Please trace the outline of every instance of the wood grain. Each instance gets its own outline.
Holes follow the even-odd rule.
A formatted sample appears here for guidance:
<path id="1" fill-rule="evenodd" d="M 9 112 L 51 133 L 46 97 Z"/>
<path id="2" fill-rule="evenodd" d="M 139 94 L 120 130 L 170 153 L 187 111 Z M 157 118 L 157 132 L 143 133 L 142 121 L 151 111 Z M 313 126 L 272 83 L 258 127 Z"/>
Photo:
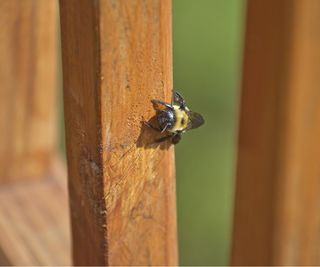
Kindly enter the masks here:
<path id="1" fill-rule="evenodd" d="M 61 162 L 57 157 L 52 162 L 47 175 L 36 181 L 29 181 L 26 183 L 20 183 L 1 185 L 0 191 L 0 265 L 39 266 L 47 265 L 51 266 L 71 264 L 71 254 L 70 233 L 67 194 L 67 179 L 65 164 Z"/>
<path id="2" fill-rule="evenodd" d="M 1 83 L 0 90 L 0 183 L 30 179 L 36 179 L 46 175 L 50 164 L 50 158 L 55 149 L 56 133 L 56 85 L 57 31 L 57 2 L 53 0 L 40 1 L 36 0 L 1 0 L 0 5 L 0 79 Z"/>
<path id="3" fill-rule="evenodd" d="M 317 145 L 320 132 L 320 86 L 320 2 L 316 0 L 307 0 L 262 1 L 250 0 L 247 7 L 247 25 L 241 105 L 238 162 L 232 259 L 232 265 L 320 265 L 319 251 L 320 245 L 318 234 L 320 230 L 320 174 L 320 146 Z"/>
<path id="4" fill-rule="evenodd" d="M 171 100 L 172 80 L 171 9 L 171 0 L 96 1 L 86 0 L 60 0 L 61 18 L 65 114 L 68 162 L 69 184 L 73 238 L 73 256 L 75 265 L 177 265 L 174 157 L 172 147 L 151 145 L 157 134 L 144 128 L 141 122 L 155 115 L 150 99 Z"/>

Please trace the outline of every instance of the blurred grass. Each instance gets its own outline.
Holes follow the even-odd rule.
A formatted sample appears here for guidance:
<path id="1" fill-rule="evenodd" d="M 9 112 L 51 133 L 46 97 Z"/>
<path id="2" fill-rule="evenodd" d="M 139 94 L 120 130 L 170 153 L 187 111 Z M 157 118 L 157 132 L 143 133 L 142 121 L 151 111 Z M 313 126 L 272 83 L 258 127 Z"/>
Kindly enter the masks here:
<path id="1" fill-rule="evenodd" d="M 205 118 L 206 122 L 203 127 L 184 135 L 181 143 L 176 146 L 178 211 L 178 221 L 180 260 L 180 265 L 227 265 L 229 256 L 232 209 L 233 183 L 235 154 L 237 101 L 240 75 L 244 2 L 240 0 L 173 0 L 174 70 L 174 88 L 184 96 L 192 109 L 201 113 Z"/>

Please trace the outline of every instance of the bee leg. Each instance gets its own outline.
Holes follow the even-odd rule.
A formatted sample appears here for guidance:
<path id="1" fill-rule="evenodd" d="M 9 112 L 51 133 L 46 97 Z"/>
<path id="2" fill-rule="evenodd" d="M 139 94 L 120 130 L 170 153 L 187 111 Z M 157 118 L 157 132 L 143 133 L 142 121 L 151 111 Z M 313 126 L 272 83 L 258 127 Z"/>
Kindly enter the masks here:
<path id="1" fill-rule="evenodd" d="M 170 124 L 166 124 L 166 125 L 161 131 L 161 133 L 165 132 L 165 131 L 169 125 Z"/>
<path id="2" fill-rule="evenodd" d="M 173 94 L 173 102 L 179 104 L 180 108 L 184 110 L 185 110 L 186 106 L 186 103 L 184 99 L 179 93 L 174 91 Z"/>
<path id="3" fill-rule="evenodd" d="M 160 143 L 167 140 L 168 139 L 172 138 L 172 135 L 169 135 L 165 136 L 156 140 L 155 139 L 155 143 Z"/>
<path id="4" fill-rule="evenodd" d="M 156 105 L 160 105 L 159 104 L 164 106 L 172 110 L 174 110 L 173 106 L 160 100 L 152 100 L 152 103 Z"/>
<path id="5" fill-rule="evenodd" d="M 150 128 L 158 132 L 162 132 L 162 130 L 154 126 L 148 122 L 147 121 L 143 121 L 144 124 Z"/>
<path id="6" fill-rule="evenodd" d="M 172 138 L 172 143 L 175 144 L 179 143 L 180 139 L 181 141 L 182 136 L 179 132 L 178 134 L 175 134 Z"/>

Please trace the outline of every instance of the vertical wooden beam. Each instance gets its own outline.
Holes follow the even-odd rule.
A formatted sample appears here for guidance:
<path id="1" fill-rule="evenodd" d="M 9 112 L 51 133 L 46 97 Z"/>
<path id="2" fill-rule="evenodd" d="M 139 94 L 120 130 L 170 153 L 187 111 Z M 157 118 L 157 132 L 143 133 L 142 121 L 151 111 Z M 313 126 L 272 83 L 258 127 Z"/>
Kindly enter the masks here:
<path id="1" fill-rule="evenodd" d="M 320 186 L 320 147 L 317 143 L 320 135 L 320 89 L 320 2 L 316 0 L 291 0 L 277 1 L 249 0 L 247 12 L 247 25 L 240 121 L 240 126 L 234 228 L 232 261 L 232 265 L 320 265 L 319 251 L 320 243 L 318 235 L 320 230 Z"/>
<path id="2" fill-rule="evenodd" d="M 1 0 L 0 5 L 0 83 L 0 167 L 0 183 L 44 176 L 48 171 L 51 157 L 54 151 L 56 135 L 55 127 L 56 103 L 56 56 L 57 4 L 55 0 L 42 1 L 34 0 Z"/>
<path id="3" fill-rule="evenodd" d="M 172 85 L 171 4 L 170 0 L 131 1 L 91 0 L 60 0 L 64 86 L 64 95 L 68 166 L 73 239 L 73 251 L 74 263 L 78 265 L 177 265 L 174 161 L 172 148 L 148 146 L 155 138 L 154 133 L 142 128 L 141 121 L 155 115 L 150 100 L 156 98 L 170 101 Z"/>

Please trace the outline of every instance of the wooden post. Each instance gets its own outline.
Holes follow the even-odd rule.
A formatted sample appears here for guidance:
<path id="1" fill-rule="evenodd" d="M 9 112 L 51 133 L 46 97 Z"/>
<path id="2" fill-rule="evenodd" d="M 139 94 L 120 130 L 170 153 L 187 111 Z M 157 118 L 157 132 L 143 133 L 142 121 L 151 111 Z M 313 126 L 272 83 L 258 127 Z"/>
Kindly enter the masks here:
<path id="1" fill-rule="evenodd" d="M 319 205 L 320 201 L 320 148 L 318 141 L 320 134 L 320 49 L 320 1 L 316 0 L 274 0 L 266 1 L 248 0 L 246 41 L 241 108 L 236 197 L 233 243 L 232 265 L 320 265 L 319 251 L 320 243 L 318 236 L 320 227 Z"/>
<path id="2" fill-rule="evenodd" d="M 150 99 L 163 99 L 170 102 L 172 85 L 171 4 L 171 0 L 131 0 L 110 1 L 106 0 L 60 0 L 61 19 L 66 137 L 73 240 L 73 256 L 75 265 L 177 265 L 174 159 L 172 147 L 168 148 L 149 146 L 155 137 L 155 133 L 142 127 L 141 121 L 155 115 Z"/>
<path id="3" fill-rule="evenodd" d="M 43 177 L 48 171 L 52 155 L 55 149 L 56 133 L 56 123 L 55 119 L 56 113 L 56 54 L 57 5 L 56 1 L 21 0 L 2 0 L 0 4 L 0 83 L 0 167 L 0 183 L 5 183 L 11 181 L 18 181 Z"/>

